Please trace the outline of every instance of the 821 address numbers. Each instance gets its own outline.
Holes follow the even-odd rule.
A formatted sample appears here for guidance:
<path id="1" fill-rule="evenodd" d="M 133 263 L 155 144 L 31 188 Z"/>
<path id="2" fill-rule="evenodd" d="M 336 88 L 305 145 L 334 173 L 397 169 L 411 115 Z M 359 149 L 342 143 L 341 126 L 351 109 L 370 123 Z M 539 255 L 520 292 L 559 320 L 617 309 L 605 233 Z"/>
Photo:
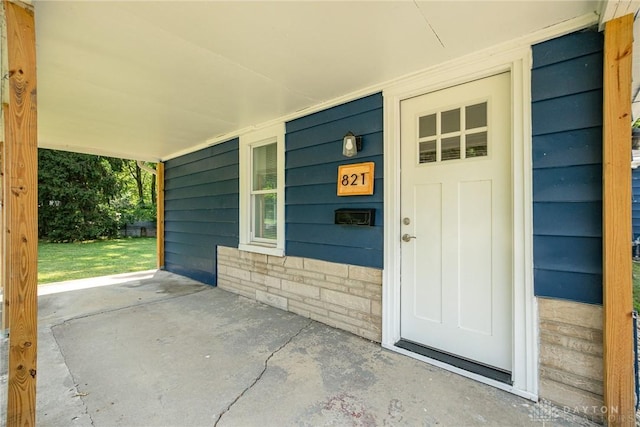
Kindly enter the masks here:
<path id="1" fill-rule="evenodd" d="M 374 162 L 365 162 L 356 164 L 340 165 L 338 168 L 337 191 L 338 196 L 372 195 L 374 190 Z"/>

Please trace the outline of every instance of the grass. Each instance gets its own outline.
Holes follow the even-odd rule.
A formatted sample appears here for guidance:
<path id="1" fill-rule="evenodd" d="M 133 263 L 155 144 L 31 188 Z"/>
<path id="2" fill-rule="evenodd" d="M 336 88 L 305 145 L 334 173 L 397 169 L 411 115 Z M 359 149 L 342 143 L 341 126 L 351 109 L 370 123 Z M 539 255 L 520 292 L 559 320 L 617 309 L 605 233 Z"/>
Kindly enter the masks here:
<path id="1" fill-rule="evenodd" d="M 156 238 L 123 238 L 125 239 L 101 240 L 73 243 L 59 243 L 39 242 L 38 267 L 38 284 L 62 281 L 147 270 L 156 268 Z"/>
<path id="2" fill-rule="evenodd" d="M 633 304 L 636 311 L 640 312 L 640 262 L 633 261 Z"/>

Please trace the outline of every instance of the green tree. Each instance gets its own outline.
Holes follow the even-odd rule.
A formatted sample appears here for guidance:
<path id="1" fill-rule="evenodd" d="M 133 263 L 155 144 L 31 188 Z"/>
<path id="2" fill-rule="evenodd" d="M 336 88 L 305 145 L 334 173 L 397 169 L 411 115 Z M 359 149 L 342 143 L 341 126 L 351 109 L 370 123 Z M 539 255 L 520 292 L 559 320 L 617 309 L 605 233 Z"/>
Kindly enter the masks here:
<path id="1" fill-rule="evenodd" d="M 39 237 L 55 241 L 77 241 L 116 236 L 120 223 L 120 215 L 113 202 L 121 197 L 123 185 L 117 178 L 117 173 L 123 169 L 124 161 L 120 159 L 43 149 L 38 150 L 38 186 L 39 192 L 38 199 Z"/>
<path id="2" fill-rule="evenodd" d="M 120 198 L 115 205 L 121 214 L 123 223 L 132 223 L 136 221 L 155 221 L 156 217 L 156 184 L 154 175 L 139 167 L 135 160 L 123 160 L 123 167 L 116 175 L 119 182 L 121 183 L 123 190 Z M 146 163 L 147 166 L 154 168 L 155 163 Z"/>

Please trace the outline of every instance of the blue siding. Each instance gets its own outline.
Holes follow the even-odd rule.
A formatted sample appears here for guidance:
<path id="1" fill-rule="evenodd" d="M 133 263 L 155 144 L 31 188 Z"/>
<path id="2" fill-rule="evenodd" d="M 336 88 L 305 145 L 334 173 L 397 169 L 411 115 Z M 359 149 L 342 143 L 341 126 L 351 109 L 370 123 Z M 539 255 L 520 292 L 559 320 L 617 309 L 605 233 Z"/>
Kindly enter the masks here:
<path id="1" fill-rule="evenodd" d="M 539 69 L 545 66 L 556 64 L 593 53 L 602 52 L 603 48 L 603 42 L 602 35 L 595 31 L 586 30 L 582 32 L 578 32 L 543 43 L 534 46 L 533 69 Z"/>
<path id="2" fill-rule="evenodd" d="M 602 56 L 603 43 L 601 35 L 597 32 L 588 31 L 572 34 L 533 46 L 532 95 L 533 163 L 534 286 L 536 295 L 597 304 L 602 304 Z"/>
<path id="3" fill-rule="evenodd" d="M 239 231 L 238 219 L 239 213 L 239 180 L 239 163 L 238 138 L 230 141 L 167 161 L 165 165 L 165 269 L 212 285 L 216 285 L 216 249 L 218 245 L 237 247 Z"/>
<path id="4" fill-rule="evenodd" d="M 633 239 L 640 237 L 640 168 L 632 169 L 632 219 Z"/>
<path id="5" fill-rule="evenodd" d="M 376 94 L 304 117 L 287 123 L 285 178 L 286 254 L 290 255 L 363 266 L 383 268 L 383 127 L 382 94 Z M 374 196 L 337 197 L 337 170 L 339 165 L 375 161 Z M 376 208 L 375 227 L 340 226 L 334 224 L 334 210 L 340 208 Z M 354 158 L 349 159 L 342 156 L 342 138 L 349 131 L 363 137 L 363 150 Z"/>

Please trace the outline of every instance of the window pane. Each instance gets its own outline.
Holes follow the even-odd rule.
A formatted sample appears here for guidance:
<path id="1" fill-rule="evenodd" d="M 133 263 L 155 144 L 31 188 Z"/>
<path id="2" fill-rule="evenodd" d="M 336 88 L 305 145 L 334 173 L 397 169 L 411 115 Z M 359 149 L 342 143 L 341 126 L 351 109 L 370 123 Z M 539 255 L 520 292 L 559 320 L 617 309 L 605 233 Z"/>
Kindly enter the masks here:
<path id="1" fill-rule="evenodd" d="M 424 137 L 433 136 L 436 134 L 436 114 L 431 114 L 433 115 L 423 116 L 419 118 L 419 136 L 420 138 Z"/>
<path id="2" fill-rule="evenodd" d="M 260 195 L 253 195 L 255 216 L 254 231 L 254 236 L 255 238 L 276 240 L 277 236 L 277 210 L 276 212 L 277 202 L 276 204 L 277 194 L 258 194 Z"/>
<path id="3" fill-rule="evenodd" d="M 470 129 L 487 126 L 487 102 L 466 107 L 466 111 L 465 128 Z"/>
<path id="4" fill-rule="evenodd" d="M 449 160 L 460 159 L 460 137 L 456 136 L 458 137 L 444 138 L 442 140 L 442 150 L 441 159 L 442 161 Z"/>
<path id="5" fill-rule="evenodd" d="M 466 135 L 466 157 L 468 158 L 484 156 L 487 156 L 487 132 L 481 132 L 476 134 Z"/>
<path id="6" fill-rule="evenodd" d="M 436 161 L 436 140 L 431 141 L 421 142 L 419 145 L 419 163 L 427 163 Z"/>
<path id="7" fill-rule="evenodd" d="M 441 113 L 441 133 L 455 132 L 460 130 L 460 109 L 455 109 L 453 110 L 445 111 Z"/>
<path id="8" fill-rule="evenodd" d="M 267 145 L 257 147 L 253 149 L 253 191 L 259 190 L 277 189 L 277 143 Z"/>

